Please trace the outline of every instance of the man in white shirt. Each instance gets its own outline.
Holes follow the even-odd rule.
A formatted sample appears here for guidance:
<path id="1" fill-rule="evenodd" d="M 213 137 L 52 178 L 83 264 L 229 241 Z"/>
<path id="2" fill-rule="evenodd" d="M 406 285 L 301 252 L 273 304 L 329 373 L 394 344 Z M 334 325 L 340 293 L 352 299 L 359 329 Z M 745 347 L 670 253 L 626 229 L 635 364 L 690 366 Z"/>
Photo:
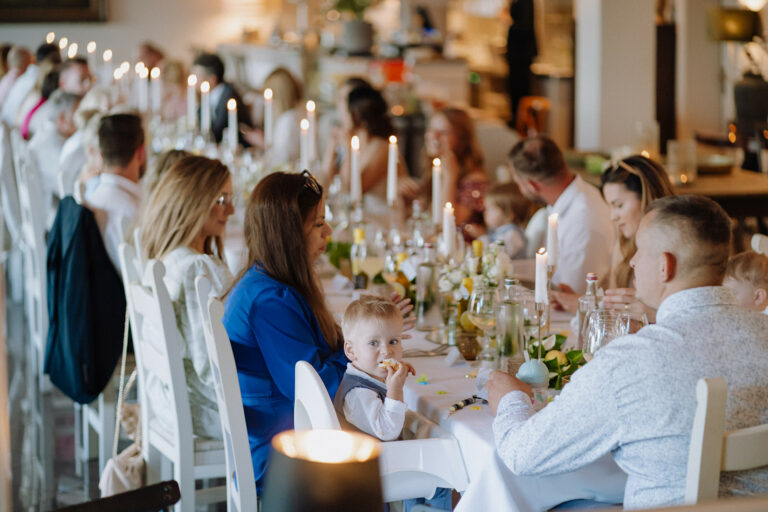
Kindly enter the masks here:
<path id="1" fill-rule="evenodd" d="M 99 125 L 99 149 L 102 157 L 103 171 L 98 177 L 98 182 L 95 187 L 86 189 L 85 202 L 92 208 L 108 254 L 115 267 L 119 269 L 118 246 L 124 241 L 127 234 L 124 229 L 133 222 L 137 214 L 141 193 L 141 188 L 138 182 L 145 172 L 146 158 L 144 143 L 144 134 L 140 117 L 134 114 L 114 114 L 102 118 Z"/>
<path id="2" fill-rule="evenodd" d="M 67 93 L 57 89 L 48 100 L 50 107 L 48 111 L 48 117 L 29 142 L 29 151 L 32 161 L 40 176 L 47 197 L 58 196 L 57 175 L 58 163 L 62 148 L 65 142 L 76 130 L 74 123 L 74 112 L 80 102 L 80 97 L 74 94 Z"/>
<path id="3" fill-rule="evenodd" d="M 594 359 L 577 371 L 558 397 L 537 414 L 531 408 L 530 387 L 509 374 L 494 371 L 488 384 L 490 406 L 496 413 L 493 428 L 498 453 L 510 470 L 517 475 L 546 476 L 579 470 L 609 453 L 628 476 L 623 503 L 627 509 L 666 506 L 683 502 L 690 436 L 696 405 L 695 387 L 699 378 L 724 377 L 728 385 L 727 430 L 754 426 L 768 421 L 768 316 L 739 307 L 732 293 L 721 286 L 731 245 L 731 221 L 720 206 L 701 196 L 677 196 L 654 200 L 641 223 L 636 237 L 637 251 L 631 262 L 635 273 L 638 298 L 651 307 L 658 308 L 657 323 L 642 328 L 638 333 L 616 339 L 596 353 Z M 768 471 L 764 470 L 728 473 L 721 478 L 721 494 L 768 493 Z"/>
<path id="4" fill-rule="evenodd" d="M 610 212 L 599 191 L 576 175 L 567 168 L 561 151 L 552 140 L 544 136 L 536 136 L 519 141 L 510 152 L 510 165 L 514 178 L 524 195 L 533 201 L 546 204 L 549 213 L 558 213 L 558 240 L 559 252 L 553 282 L 566 292 L 570 290 L 582 295 L 586 289 L 585 275 L 591 271 L 601 276 L 609 273 L 611 252 L 613 245 L 614 229 L 610 221 Z"/>
<path id="5" fill-rule="evenodd" d="M 27 67 L 31 64 L 32 56 L 30 52 L 26 47 L 15 46 L 10 49 L 7 57 L 8 63 L 8 70 L 4 76 L 0 80 L 0 107 L 2 106 L 11 89 L 18 78 L 26 71 Z"/>
<path id="6" fill-rule="evenodd" d="M 49 61 L 55 63 L 61 63 L 61 58 L 58 46 L 54 44 L 43 44 L 36 50 L 36 63 L 28 66 L 23 74 L 15 81 L 2 105 L 0 112 L 0 119 L 11 125 L 15 124 L 19 111 L 27 96 L 33 89 L 39 77 L 40 71 L 40 64 L 45 61 Z"/>

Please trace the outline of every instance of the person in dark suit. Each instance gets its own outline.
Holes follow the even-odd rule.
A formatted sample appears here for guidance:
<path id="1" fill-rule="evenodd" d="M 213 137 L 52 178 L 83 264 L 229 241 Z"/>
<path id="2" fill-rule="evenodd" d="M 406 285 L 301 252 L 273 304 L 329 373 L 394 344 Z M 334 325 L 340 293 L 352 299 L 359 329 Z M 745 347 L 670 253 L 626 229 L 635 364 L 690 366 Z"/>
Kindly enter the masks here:
<path id="1" fill-rule="evenodd" d="M 511 122 L 513 126 L 516 121 L 518 105 L 520 98 L 531 94 L 531 82 L 532 78 L 531 65 L 533 59 L 538 53 L 534 23 L 534 7 L 533 0 L 511 0 L 509 11 L 511 22 L 508 32 L 507 41 L 506 58 L 509 70 L 508 83 L 508 90 L 510 101 Z"/>
<path id="2" fill-rule="evenodd" d="M 224 64 L 217 54 L 202 53 L 193 62 L 192 71 L 198 78 L 198 85 L 205 81 L 210 83 L 211 115 L 211 129 L 214 140 L 218 143 L 222 140 L 223 132 L 228 123 L 227 101 L 233 98 L 237 101 L 238 124 L 252 125 L 248 110 L 232 84 L 224 82 Z M 247 147 L 249 145 L 239 133 L 240 144 Z"/>

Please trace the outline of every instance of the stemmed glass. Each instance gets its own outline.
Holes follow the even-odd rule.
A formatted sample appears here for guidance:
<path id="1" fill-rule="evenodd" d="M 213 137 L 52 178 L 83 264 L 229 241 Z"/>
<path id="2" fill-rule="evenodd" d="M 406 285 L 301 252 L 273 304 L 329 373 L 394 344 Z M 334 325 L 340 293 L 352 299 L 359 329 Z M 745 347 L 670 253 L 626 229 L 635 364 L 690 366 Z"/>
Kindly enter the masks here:
<path id="1" fill-rule="evenodd" d="M 483 331 L 483 348 L 478 358 L 482 361 L 486 361 L 492 364 L 497 361 L 497 355 L 491 346 L 491 336 L 495 334 L 495 330 L 497 318 L 497 291 L 494 287 L 478 286 L 473 290 L 469 300 L 468 311 L 469 319 L 479 328 Z"/>
<path id="2" fill-rule="evenodd" d="M 647 316 L 645 313 L 637 313 L 626 311 L 622 312 L 619 312 L 618 315 L 616 327 L 618 336 L 622 336 L 635 333 L 643 327 L 647 326 L 649 324 Z"/>
<path id="3" fill-rule="evenodd" d="M 536 311 L 535 295 L 531 290 L 520 291 L 519 299 L 521 303 L 522 309 L 524 328 L 524 349 L 527 350 L 529 340 L 534 339 L 538 339 L 539 335 L 540 326 L 542 330 L 542 337 L 545 337 L 547 333 L 543 331 L 548 324 L 548 316 L 549 308 L 545 308 L 541 313 Z M 542 348 L 542 357 L 545 355 Z"/>
<path id="4" fill-rule="evenodd" d="M 611 310 L 601 309 L 597 309 L 588 313 L 584 347 L 583 348 L 584 358 L 589 361 L 598 350 L 602 348 L 615 338 L 621 336 L 620 325 L 620 314 Z"/>

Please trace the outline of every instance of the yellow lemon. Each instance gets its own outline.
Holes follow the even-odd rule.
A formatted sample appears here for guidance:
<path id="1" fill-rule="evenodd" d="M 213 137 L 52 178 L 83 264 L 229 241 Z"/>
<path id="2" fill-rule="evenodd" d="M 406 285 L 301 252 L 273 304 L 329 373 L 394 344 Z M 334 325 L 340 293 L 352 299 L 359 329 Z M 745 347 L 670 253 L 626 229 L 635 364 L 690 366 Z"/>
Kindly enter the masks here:
<path id="1" fill-rule="evenodd" d="M 460 324 L 463 329 L 467 331 L 472 331 L 476 328 L 474 324 L 469 317 L 469 315 L 467 311 L 466 311 L 461 315 L 460 320 Z"/>
<path id="2" fill-rule="evenodd" d="M 560 366 L 565 366 L 568 362 L 567 357 L 561 351 L 557 350 L 551 350 L 546 353 L 544 360 L 548 361 L 556 358 Z"/>
<path id="3" fill-rule="evenodd" d="M 397 282 L 392 282 L 391 286 L 398 295 L 402 298 L 403 298 L 407 297 L 405 287 L 401 284 Z"/>

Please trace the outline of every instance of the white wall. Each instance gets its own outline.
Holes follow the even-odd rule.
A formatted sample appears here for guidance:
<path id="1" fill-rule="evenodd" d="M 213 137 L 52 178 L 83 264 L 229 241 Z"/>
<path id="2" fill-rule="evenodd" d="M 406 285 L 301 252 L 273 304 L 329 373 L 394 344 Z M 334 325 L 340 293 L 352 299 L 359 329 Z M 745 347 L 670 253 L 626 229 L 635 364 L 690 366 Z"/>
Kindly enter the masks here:
<path id="1" fill-rule="evenodd" d="M 609 149 L 633 142 L 636 122 L 655 120 L 655 60 L 656 44 L 654 14 L 654 0 L 576 0 L 574 7 L 576 21 L 575 146 L 582 150 Z"/>
<path id="2" fill-rule="evenodd" d="M 46 23 L 0 24 L 0 40 L 23 44 L 34 50 L 42 42 L 49 31 L 55 31 L 57 38 L 65 36 L 71 41 L 77 42 L 83 54 L 86 42 L 94 39 L 97 43 L 99 56 L 105 48 L 111 48 L 114 53 L 113 61 L 132 60 L 137 45 L 144 40 L 151 40 L 166 51 L 170 56 L 188 62 L 194 54 L 194 49 L 199 48 L 214 50 L 219 43 L 239 40 L 243 27 L 256 28 L 266 35 L 272 27 L 275 19 L 266 15 L 272 2 L 264 0 L 108 0 L 108 21 L 104 23 Z"/>

